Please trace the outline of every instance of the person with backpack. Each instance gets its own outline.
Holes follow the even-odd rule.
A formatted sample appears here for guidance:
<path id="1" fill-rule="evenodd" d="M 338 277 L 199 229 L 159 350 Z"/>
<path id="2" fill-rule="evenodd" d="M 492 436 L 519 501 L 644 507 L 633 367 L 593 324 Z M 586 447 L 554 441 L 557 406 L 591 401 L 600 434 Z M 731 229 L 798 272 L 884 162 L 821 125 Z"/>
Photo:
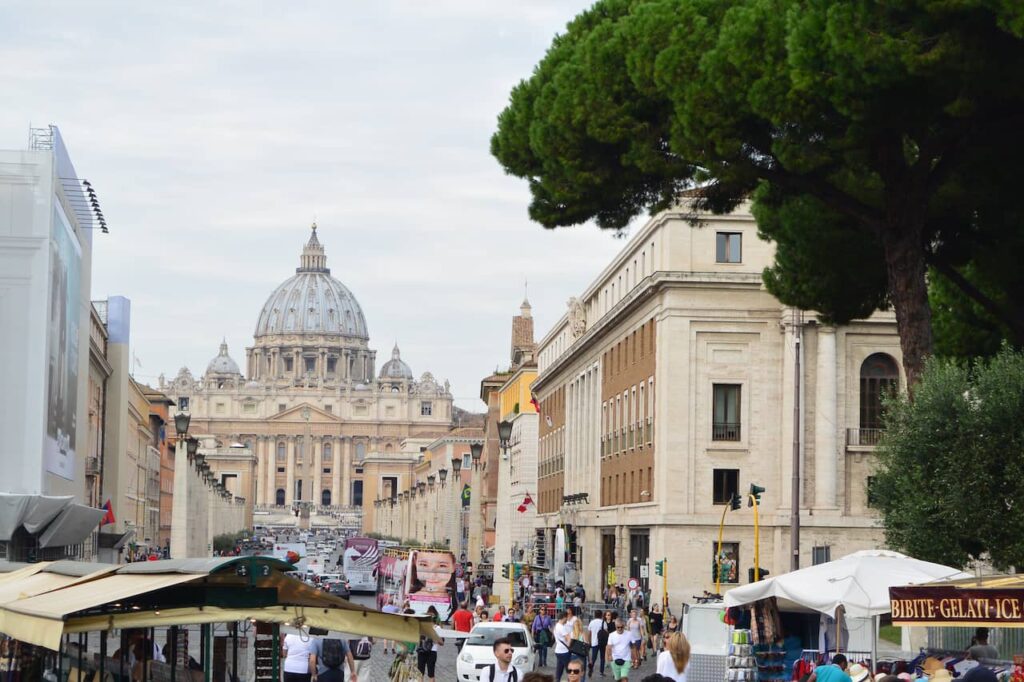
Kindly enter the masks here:
<path id="1" fill-rule="evenodd" d="M 435 670 L 437 658 L 437 651 L 435 647 L 435 642 L 429 636 L 421 635 L 416 649 L 417 657 L 417 667 L 421 675 L 433 682 L 435 678 Z M 435 607 L 432 605 L 428 608 L 427 613 L 431 618 L 431 622 L 436 625 L 439 621 L 439 615 Z"/>
<path id="2" fill-rule="evenodd" d="M 536 613 L 531 626 L 531 632 L 535 641 L 535 645 L 538 655 L 538 666 L 543 667 L 547 667 L 547 661 L 548 649 L 553 642 L 553 636 L 551 630 L 552 618 L 535 606 L 534 609 Z"/>
<path id="3" fill-rule="evenodd" d="M 501 637 L 495 640 L 492 649 L 497 662 L 480 668 L 479 682 L 519 682 L 525 674 L 511 663 L 514 652 L 513 646 L 508 638 Z"/>
<path id="4" fill-rule="evenodd" d="M 315 679 L 319 682 L 345 682 L 343 667 L 346 661 L 350 671 L 349 682 L 357 682 L 357 676 L 354 658 L 350 649 L 343 639 L 331 638 L 323 638 L 320 644 L 320 655 L 318 661 L 318 675 Z"/>

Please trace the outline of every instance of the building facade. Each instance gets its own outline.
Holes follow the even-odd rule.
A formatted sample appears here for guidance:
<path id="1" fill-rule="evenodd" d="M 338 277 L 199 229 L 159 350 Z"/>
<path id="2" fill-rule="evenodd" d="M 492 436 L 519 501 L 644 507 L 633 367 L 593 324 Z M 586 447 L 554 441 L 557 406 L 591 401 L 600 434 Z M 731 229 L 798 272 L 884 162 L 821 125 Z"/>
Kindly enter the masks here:
<path id="1" fill-rule="evenodd" d="M 246 349 L 246 371 L 244 375 L 224 344 L 198 380 L 184 367 L 173 381 L 161 384 L 181 409 L 191 412 L 193 433 L 214 437 L 219 449 L 236 442 L 255 453 L 252 500 L 257 506 L 280 507 L 300 503 L 322 510 L 358 507 L 369 515 L 375 495 L 366 493 L 364 488 L 376 488 L 380 478 L 388 476 L 388 462 L 394 460 L 395 471 L 401 471 L 406 463 L 401 451 L 404 442 L 419 439 L 428 442 L 448 431 L 452 418 L 452 398 L 447 381 L 440 385 L 428 371 L 416 379 L 395 345 L 390 358 L 376 373 L 376 352 L 370 347 L 367 323 L 356 297 L 329 272 L 325 251 L 314 225 L 294 274 L 273 291 L 258 314 L 253 345 Z M 369 458 L 374 461 L 376 480 L 366 479 L 364 466 Z"/>
<path id="2" fill-rule="evenodd" d="M 794 397 L 799 391 L 801 566 L 828 559 L 833 550 L 843 553 L 882 545 L 883 535 L 868 496 L 883 391 L 905 384 L 894 315 L 888 311 L 836 327 L 814 315 L 785 307 L 764 289 L 760 273 L 772 262 L 772 246 L 758 238 L 754 220 L 745 204 L 727 216 L 695 215 L 685 206 L 658 214 L 643 227 L 579 298 L 570 299 L 568 311 L 540 342 L 534 391 L 541 407 L 538 428 L 538 511 L 547 553 L 553 552 L 555 529 L 564 530 L 566 561 L 579 570 L 588 592 L 597 593 L 611 573 L 619 583 L 633 576 L 660 595 L 663 579 L 655 576 L 653 561 L 668 559 L 667 589 L 673 604 L 705 591 L 747 582 L 757 544 L 761 566 L 774 574 L 789 570 Z M 750 484 L 765 487 L 759 508 L 760 534 L 755 543 L 753 510 L 745 505 Z M 724 542 L 718 547 L 719 525 L 732 495 L 740 494 L 745 506 L 724 515 Z"/>

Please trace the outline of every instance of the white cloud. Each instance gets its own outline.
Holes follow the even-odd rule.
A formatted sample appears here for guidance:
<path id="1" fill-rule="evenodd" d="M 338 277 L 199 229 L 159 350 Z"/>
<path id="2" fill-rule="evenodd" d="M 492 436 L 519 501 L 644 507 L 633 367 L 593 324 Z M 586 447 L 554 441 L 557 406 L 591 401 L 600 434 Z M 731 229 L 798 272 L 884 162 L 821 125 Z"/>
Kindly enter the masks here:
<path id="1" fill-rule="evenodd" d="M 587 0 L 465 1 L 349 3 L 315 2 L 60 3 L 25 0 L 0 5 L 0 76 L 6 103 L 0 112 L 0 145 L 21 147 L 30 123 L 59 125 L 80 173 L 95 183 L 112 232 L 96 238 L 93 297 L 120 294 L 133 299 L 133 350 L 143 363 L 140 379 L 175 372 L 183 363 L 200 373 L 224 336 L 241 364 L 260 308 L 273 288 L 292 273 L 314 216 L 334 274 L 354 291 L 367 316 L 372 344 L 384 358 L 397 338 L 416 374 L 427 370 L 451 380 L 460 405 L 479 410 L 479 379 L 507 361 L 510 327 L 528 278 L 539 338 L 563 314 L 567 298 L 580 292 L 623 244 L 591 227 L 550 232 L 528 221 L 526 183 L 505 176 L 488 151 L 489 138 L 512 85 L 528 74 L 566 22 L 590 4 Z"/>

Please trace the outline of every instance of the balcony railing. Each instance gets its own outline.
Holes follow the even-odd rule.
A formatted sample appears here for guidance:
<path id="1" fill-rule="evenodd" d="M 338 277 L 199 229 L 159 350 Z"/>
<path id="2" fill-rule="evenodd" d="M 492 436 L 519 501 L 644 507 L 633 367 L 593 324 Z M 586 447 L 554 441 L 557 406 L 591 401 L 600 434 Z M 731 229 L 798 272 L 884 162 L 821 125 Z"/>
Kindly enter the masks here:
<path id="1" fill-rule="evenodd" d="M 741 441 L 741 427 L 740 423 L 714 423 L 712 439 L 715 441 Z"/>
<path id="2" fill-rule="evenodd" d="M 884 430 L 879 428 L 847 428 L 847 446 L 868 446 L 872 447 L 878 445 Z"/>

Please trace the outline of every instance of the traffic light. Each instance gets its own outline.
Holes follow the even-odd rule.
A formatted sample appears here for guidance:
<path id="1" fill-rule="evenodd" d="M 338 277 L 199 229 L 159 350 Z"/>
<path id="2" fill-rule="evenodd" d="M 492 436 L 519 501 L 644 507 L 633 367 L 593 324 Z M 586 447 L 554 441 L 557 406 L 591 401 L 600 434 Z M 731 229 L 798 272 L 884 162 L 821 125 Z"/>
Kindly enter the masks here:
<path id="1" fill-rule="evenodd" d="M 502 564 L 501 569 L 502 577 L 506 579 L 510 578 L 509 577 L 509 564 Z"/>
<path id="2" fill-rule="evenodd" d="M 742 498 L 738 493 L 734 493 L 731 497 L 729 502 L 731 510 L 737 510 L 741 508 L 742 504 Z"/>
<path id="3" fill-rule="evenodd" d="M 513 573 L 513 578 L 518 579 L 521 577 L 523 570 L 522 564 L 518 563 L 512 563 Z"/>
<path id="4" fill-rule="evenodd" d="M 664 560 L 659 560 L 655 562 L 655 572 L 657 576 L 664 576 Z"/>
<path id="5" fill-rule="evenodd" d="M 755 570 L 753 566 L 748 569 L 748 582 L 752 583 L 755 582 Z M 759 578 L 763 580 L 768 576 L 769 572 L 768 570 L 763 568 L 759 568 Z"/>
<path id="6" fill-rule="evenodd" d="M 765 492 L 765 488 L 752 483 L 750 484 L 748 502 L 748 507 L 754 506 L 755 502 L 759 505 L 761 501 L 760 498 L 761 493 Z"/>

